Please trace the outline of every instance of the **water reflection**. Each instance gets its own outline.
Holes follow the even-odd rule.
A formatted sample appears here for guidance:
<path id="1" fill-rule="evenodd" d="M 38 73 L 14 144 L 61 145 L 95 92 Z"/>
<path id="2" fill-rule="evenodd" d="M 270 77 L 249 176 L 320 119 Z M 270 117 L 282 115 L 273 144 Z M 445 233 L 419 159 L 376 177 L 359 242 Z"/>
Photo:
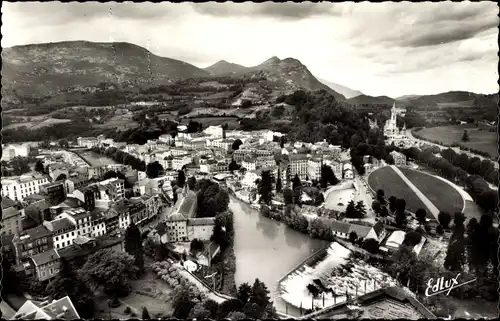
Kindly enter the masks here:
<path id="1" fill-rule="evenodd" d="M 277 223 L 278 222 L 272 222 L 271 220 L 267 219 L 261 215 L 257 214 L 258 216 L 258 220 L 256 223 L 256 227 L 262 232 L 265 237 L 271 240 L 275 239 L 279 231 L 279 227 Z"/>
<path id="2" fill-rule="evenodd" d="M 314 244 L 310 242 L 306 242 L 308 241 L 306 238 L 302 237 L 297 237 L 298 232 L 290 228 L 285 228 L 284 231 L 285 240 L 288 245 L 295 248 L 301 248 L 304 244 L 309 243 L 309 245 L 313 245 Z"/>

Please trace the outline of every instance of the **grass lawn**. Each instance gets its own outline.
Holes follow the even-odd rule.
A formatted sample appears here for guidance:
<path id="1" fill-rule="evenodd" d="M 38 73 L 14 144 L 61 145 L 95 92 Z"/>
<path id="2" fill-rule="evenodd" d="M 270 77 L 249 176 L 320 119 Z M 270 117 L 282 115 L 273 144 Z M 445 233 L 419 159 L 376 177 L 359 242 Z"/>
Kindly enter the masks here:
<path id="1" fill-rule="evenodd" d="M 71 119 L 63 119 L 49 118 L 31 127 L 31 129 L 38 129 L 44 127 L 55 125 L 57 124 L 71 122 Z"/>
<path id="2" fill-rule="evenodd" d="M 476 126 L 472 124 L 467 124 L 463 125 L 456 125 L 424 128 L 416 133 L 428 140 L 439 141 L 446 145 L 450 145 L 457 142 L 461 146 L 462 146 L 479 150 L 489 153 L 493 157 L 498 157 L 497 144 L 497 132 L 490 132 L 486 126 L 482 125 Z M 469 141 L 465 142 L 461 141 L 464 130 L 468 130 Z"/>
<path id="3" fill-rule="evenodd" d="M 430 175 L 409 169 L 399 167 L 400 170 L 411 182 L 421 192 L 441 211 L 447 212 L 451 214 L 462 211 L 464 206 L 464 201 L 460 194 L 452 187 L 443 181 Z"/>
<path id="4" fill-rule="evenodd" d="M 387 166 L 376 170 L 368 176 L 368 183 L 372 189 L 376 191 L 380 189 L 384 190 L 385 196 L 387 199 L 391 196 L 404 199 L 406 202 L 406 209 L 411 212 L 415 213 L 420 208 L 426 209 L 430 216 L 430 212 L 421 200 L 403 180 L 399 176 L 391 167 Z"/>

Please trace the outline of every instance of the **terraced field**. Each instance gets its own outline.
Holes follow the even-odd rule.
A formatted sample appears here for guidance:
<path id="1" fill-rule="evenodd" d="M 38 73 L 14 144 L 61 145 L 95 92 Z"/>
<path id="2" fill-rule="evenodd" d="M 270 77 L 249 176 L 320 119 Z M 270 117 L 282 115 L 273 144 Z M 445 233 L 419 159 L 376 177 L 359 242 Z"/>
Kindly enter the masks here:
<path id="1" fill-rule="evenodd" d="M 420 208 L 426 209 L 427 212 L 430 212 L 421 200 L 391 167 L 387 166 L 379 169 L 370 174 L 368 178 L 368 183 L 372 189 L 376 191 L 380 189 L 384 190 L 386 198 L 393 196 L 404 199 L 406 202 L 406 209 L 411 212 L 415 213 Z"/>
<path id="2" fill-rule="evenodd" d="M 464 206 L 464 201 L 460 193 L 451 186 L 445 182 L 428 174 L 405 168 L 400 167 L 399 169 L 412 183 L 417 188 L 441 211 L 447 212 L 451 214 L 462 211 Z"/>

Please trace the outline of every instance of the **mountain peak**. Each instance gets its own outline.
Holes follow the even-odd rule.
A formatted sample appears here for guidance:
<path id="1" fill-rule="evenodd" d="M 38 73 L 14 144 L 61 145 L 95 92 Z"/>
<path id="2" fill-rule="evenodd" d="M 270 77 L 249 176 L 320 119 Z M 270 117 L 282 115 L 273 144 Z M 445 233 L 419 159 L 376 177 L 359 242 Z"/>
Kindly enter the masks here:
<path id="1" fill-rule="evenodd" d="M 263 62 L 261 65 L 272 65 L 279 64 L 281 61 L 278 57 L 274 56 L 270 58 Z"/>

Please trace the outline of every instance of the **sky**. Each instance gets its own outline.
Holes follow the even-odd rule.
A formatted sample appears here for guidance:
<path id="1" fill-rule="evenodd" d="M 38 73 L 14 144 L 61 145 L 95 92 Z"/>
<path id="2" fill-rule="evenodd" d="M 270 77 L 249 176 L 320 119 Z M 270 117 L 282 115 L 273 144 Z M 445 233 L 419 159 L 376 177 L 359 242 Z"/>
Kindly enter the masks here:
<path id="1" fill-rule="evenodd" d="M 221 60 L 248 66 L 257 65 L 275 55 L 281 59 L 290 57 L 298 59 L 318 78 L 346 86 L 372 96 L 386 95 L 394 98 L 411 94 L 433 94 L 455 90 L 488 93 L 498 93 L 498 5 L 494 2 L 446 2 L 432 3 L 389 2 L 377 3 L 313 3 L 309 2 L 299 3 L 214 3 L 108 3 L 88 2 L 84 3 L 30 2 L 2 3 L 2 48 L 27 44 L 77 40 L 104 42 L 116 41 L 133 43 L 146 48 L 156 55 L 182 60 L 202 68 Z"/>

